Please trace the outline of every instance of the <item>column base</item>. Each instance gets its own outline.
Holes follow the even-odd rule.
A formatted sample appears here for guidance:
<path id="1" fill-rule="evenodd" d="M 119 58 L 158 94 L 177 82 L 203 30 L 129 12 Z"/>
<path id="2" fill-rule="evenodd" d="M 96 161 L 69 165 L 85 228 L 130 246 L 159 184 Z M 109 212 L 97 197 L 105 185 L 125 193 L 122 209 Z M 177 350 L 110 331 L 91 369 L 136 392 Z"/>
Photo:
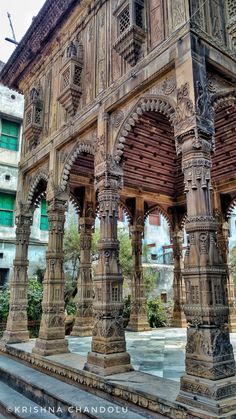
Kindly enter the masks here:
<path id="1" fill-rule="evenodd" d="M 134 370 L 130 362 L 130 355 L 126 352 L 110 354 L 107 355 L 93 352 L 89 352 L 88 355 L 87 361 L 84 366 L 84 370 L 96 374 L 103 376 L 110 375 L 132 371 Z"/>
<path id="2" fill-rule="evenodd" d="M 10 331 L 6 330 L 3 334 L 2 340 L 3 344 L 11 344 L 25 342 L 29 341 L 29 332 L 25 330 L 26 331 Z"/>
<path id="3" fill-rule="evenodd" d="M 47 356 L 59 354 L 66 353 L 70 352 L 68 348 L 68 341 L 65 339 L 59 339 L 45 340 L 37 337 L 36 341 L 35 346 L 32 351 L 34 353 L 43 356 Z"/>
<path id="4" fill-rule="evenodd" d="M 130 320 L 126 328 L 127 331 L 131 331 L 138 332 L 151 330 L 151 328 L 147 320 L 146 319 L 142 319 L 137 318 L 133 319 L 130 319 Z"/>
<path id="5" fill-rule="evenodd" d="M 173 315 L 172 322 L 171 320 L 171 325 L 172 327 L 181 328 L 185 328 L 187 327 L 187 323 L 186 318 L 183 312 L 174 312 Z"/>
<path id="6" fill-rule="evenodd" d="M 213 381 L 206 379 L 194 377 L 189 375 L 186 375 L 181 378 L 180 391 L 176 400 L 184 404 L 197 408 L 202 411 L 206 411 L 217 415 L 221 415 L 229 413 L 236 414 L 236 378 L 235 376 L 228 378 Z"/>
<path id="7" fill-rule="evenodd" d="M 89 326 L 75 325 L 74 326 L 70 334 L 70 336 L 76 336 L 81 337 L 92 336 L 93 326 L 94 325 Z M 91 324 L 91 321 L 88 322 Z"/>

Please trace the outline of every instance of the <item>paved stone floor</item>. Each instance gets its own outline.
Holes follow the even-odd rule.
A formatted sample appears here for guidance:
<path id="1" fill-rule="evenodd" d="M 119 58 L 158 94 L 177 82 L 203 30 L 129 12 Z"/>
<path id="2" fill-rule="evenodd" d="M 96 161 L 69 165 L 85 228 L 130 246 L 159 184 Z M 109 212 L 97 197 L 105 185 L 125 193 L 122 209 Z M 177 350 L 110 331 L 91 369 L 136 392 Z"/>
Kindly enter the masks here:
<path id="1" fill-rule="evenodd" d="M 145 332 L 126 332 L 127 350 L 131 356 L 132 365 L 136 370 L 172 380 L 179 381 L 180 377 L 184 372 L 184 356 L 186 340 L 186 329 L 174 328 L 160 328 Z M 91 338 L 89 337 L 69 337 L 69 348 L 72 353 L 78 353 L 86 358 L 88 350 L 90 352 Z M 231 342 L 234 347 L 235 359 L 236 357 L 236 332 L 231 335 Z"/>

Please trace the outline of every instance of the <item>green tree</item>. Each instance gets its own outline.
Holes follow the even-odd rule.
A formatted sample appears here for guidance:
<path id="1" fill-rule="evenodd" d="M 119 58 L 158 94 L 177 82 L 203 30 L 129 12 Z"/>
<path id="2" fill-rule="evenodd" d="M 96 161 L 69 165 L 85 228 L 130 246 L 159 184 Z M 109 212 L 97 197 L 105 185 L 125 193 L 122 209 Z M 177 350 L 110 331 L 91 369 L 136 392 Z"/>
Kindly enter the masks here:
<path id="1" fill-rule="evenodd" d="M 6 284 L 0 293 L 0 322 L 6 322 L 9 310 L 10 291 L 8 286 Z"/>
<path id="2" fill-rule="evenodd" d="M 146 292 L 147 297 L 152 294 L 155 289 L 157 285 L 157 280 L 159 277 L 159 273 L 156 267 L 146 266 L 143 269 L 143 275 L 145 284 Z"/>
<path id="3" fill-rule="evenodd" d="M 41 320 L 42 310 L 43 287 L 43 285 L 35 278 L 30 278 L 28 282 L 28 303 L 27 310 L 28 320 Z"/>
<path id="4" fill-rule="evenodd" d="M 148 320 L 151 328 L 152 327 L 162 327 L 167 326 L 168 322 L 164 306 L 163 305 L 159 298 L 156 298 L 148 300 L 147 304 L 147 308 Z"/>
<path id="5" fill-rule="evenodd" d="M 129 237 L 129 234 L 125 228 L 120 228 L 118 229 L 119 249 L 119 258 L 122 269 L 122 274 L 123 272 L 124 277 L 130 279 L 132 275 L 133 266 L 132 259 L 132 250 L 131 241 Z"/>

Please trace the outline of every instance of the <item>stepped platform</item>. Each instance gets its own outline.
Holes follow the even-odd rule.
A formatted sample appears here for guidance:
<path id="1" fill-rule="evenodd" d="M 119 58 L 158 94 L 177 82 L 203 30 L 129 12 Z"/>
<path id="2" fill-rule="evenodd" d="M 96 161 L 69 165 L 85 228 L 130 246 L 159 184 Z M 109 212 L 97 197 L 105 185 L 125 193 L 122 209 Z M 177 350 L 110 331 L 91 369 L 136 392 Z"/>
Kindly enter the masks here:
<path id="1" fill-rule="evenodd" d="M 140 370 L 103 377 L 84 371 L 83 367 L 86 360 L 87 348 L 90 344 L 90 338 L 69 338 L 70 353 L 44 357 L 32 353 L 34 339 L 26 343 L 7 345 L 1 348 L 0 357 L 0 384 L 9 386 L 10 390 L 16 392 L 21 396 L 26 398 L 37 406 L 54 408 L 51 411 L 47 410 L 47 414 L 52 414 L 56 417 L 69 418 L 76 418 L 89 417 L 107 419 L 120 419 L 157 418 L 190 419 L 199 418 L 206 419 L 221 418 L 236 419 L 236 412 L 219 416 L 192 408 L 188 408 L 184 405 L 176 401 L 179 390 L 179 377 L 183 370 L 183 359 L 181 353 L 185 344 L 184 331 L 180 332 L 175 329 L 164 329 L 147 332 L 135 333 L 127 332 L 127 345 L 134 367 Z M 0 398 L 0 415 L 6 413 L 8 408 L 13 409 L 9 399 Z M 158 374 L 164 376 L 168 366 L 168 377 L 173 370 L 173 380 L 166 378 L 161 378 Z M 155 368 L 161 357 L 161 346 L 163 356 L 163 344 L 164 346 L 164 356 L 161 365 Z M 60 406 L 62 413 L 55 412 L 54 406 Z M 30 416 L 4 416 L 8 417 L 32 417 Z M 236 333 L 232 340 L 235 344 Z M 162 337 L 166 335 L 164 345 Z M 179 344 L 182 338 L 183 348 Z M 155 375 L 151 374 L 153 369 Z M 12 395 L 12 400 L 16 400 Z"/>

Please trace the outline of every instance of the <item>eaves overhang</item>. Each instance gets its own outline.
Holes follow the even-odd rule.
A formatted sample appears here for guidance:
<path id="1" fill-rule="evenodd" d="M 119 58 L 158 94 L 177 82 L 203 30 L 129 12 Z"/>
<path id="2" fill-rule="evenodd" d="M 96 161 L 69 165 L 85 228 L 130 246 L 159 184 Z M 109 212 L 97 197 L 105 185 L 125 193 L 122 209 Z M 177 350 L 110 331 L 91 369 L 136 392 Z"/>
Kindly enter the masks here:
<path id="1" fill-rule="evenodd" d="M 31 25 L 3 68 L 0 73 L 0 82 L 12 89 L 19 91 L 19 83 L 31 62 L 33 61 L 51 37 L 56 30 L 66 19 L 73 10 L 75 6 L 79 4 L 82 0 L 46 0 L 45 4 L 43 5 L 38 14 L 32 21 Z"/>

